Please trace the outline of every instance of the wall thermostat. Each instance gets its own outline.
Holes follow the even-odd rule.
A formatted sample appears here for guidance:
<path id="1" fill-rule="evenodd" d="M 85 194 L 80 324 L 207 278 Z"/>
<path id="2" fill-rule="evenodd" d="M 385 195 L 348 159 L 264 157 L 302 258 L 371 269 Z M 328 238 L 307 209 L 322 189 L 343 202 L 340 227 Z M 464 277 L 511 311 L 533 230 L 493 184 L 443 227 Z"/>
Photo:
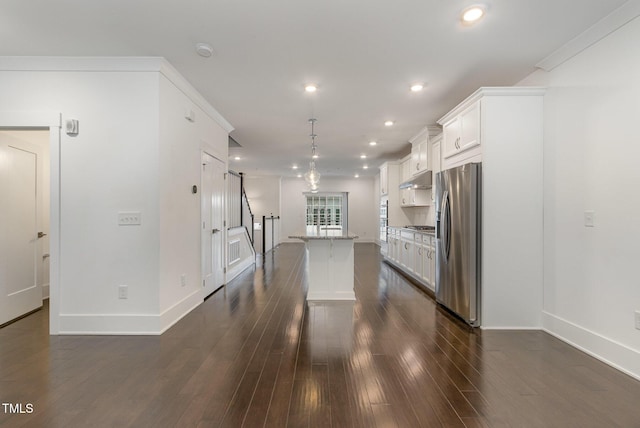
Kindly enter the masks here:
<path id="1" fill-rule="evenodd" d="M 70 119 L 66 121 L 66 131 L 67 135 L 78 135 L 79 131 L 79 121 L 76 119 Z"/>

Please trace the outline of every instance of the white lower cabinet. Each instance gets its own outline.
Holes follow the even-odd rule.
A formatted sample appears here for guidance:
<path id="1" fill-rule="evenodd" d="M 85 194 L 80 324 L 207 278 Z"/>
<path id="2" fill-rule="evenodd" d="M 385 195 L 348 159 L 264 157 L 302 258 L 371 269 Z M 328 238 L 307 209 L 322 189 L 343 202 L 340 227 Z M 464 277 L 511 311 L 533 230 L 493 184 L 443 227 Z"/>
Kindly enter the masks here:
<path id="1" fill-rule="evenodd" d="M 431 234 L 424 233 L 402 228 L 395 228 L 389 227 L 389 233 L 388 252 L 385 259 L 407 274 L 424 287 L 431 291 L 435 291 L 435 237 Z"/>
<path id="2" fill-rule="evenodd" d="M 425 247 L 427 255 L 428 263 L 428 278 L 425 278 L 430 289 L 435 292 L 435 236 L 428 236 L 429 242 Z M 424 261 L 425 265 L 427 264 L 427 260 Z"/>
<path id="3" fill-rule="evenodd" d="M 416 233 L 414 236 L 414 251 L 415 267 L 414 272 L 419 278 L 423 278 L 424 267 L 423 260 L 424 248 L 422 240 L 422 234 Z"/>
<path id="4" fill-rule="evenodd" d="M 400 245 L 397 233 L 399 229 L 393 228 L 389 228 L 388 237 L 388 251 L 387 258 L 395 262 L 399 262 Z"/>
<path id="5" fill-rule="evenodd" d="M 408 271 L 412 273 L 415 272 L 415 251 L 414 249 L 415 245 L 414 241 L 413 234 L 402 229 L 401 234 L 401 258 L 400 262 L 403 267 Z"/>

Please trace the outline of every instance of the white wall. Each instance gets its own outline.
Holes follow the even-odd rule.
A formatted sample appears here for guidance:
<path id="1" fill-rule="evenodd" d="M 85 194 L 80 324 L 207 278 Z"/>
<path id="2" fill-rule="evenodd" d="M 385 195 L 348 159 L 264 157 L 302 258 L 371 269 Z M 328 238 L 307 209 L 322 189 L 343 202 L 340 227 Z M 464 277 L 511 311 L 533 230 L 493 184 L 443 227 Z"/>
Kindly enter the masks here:
<path id="1" fill-rule="evenodd" d="M 268 217 L 272 215 L 277 217 L 280 213 L 280 199 L 281 195 L 280 191 L 281 181 L 281 177 L 277 176 L 254 176 L 244 175 L 244 185 L 251 209 L 255 217 L 255 222 L 261 222 L 262 216 Z"/>
<path id="2" fill-rule="evenodd" d="M 201 193 L 192 194 L 192 185 L 200 187 L 201 177 L 201 159 L 203 150 L 219 159 L 226 164 L 228 156 L 228 133 L 186 95 L 167 76 L 161 75 L 159 80 L 160 100 L 159 166 L 160 252 L 159 257 L 160 313 L 174 311 L 176 315 L 166 317 L 172 320 L 190 310 L 202 300 L 201 233 Z M 194 111 L 194 122 L 184 119 L 187 111 Z M 186 276 L 186 286 L 181 285 L 181 275 Z"/>
<path id="3" fill-rule="evenodd" d="M 640 182 L 638 122 L 640 107 L 640 53 L 637 42 L 640 38 L 640 18 L 632 21 L 573 58 L 548 73 L 538 71 L 522 81 L 519 85 L 543 85 L 549 87 L 545 100 L 544 189 L 544 328 L 640 379 L 640 331 L 634 328 L 634 311 L 640 310 L 640 282 L 638 272 L 640 225 L 638 221 L 640 199 L 637 195 Z M 595 210 L 595 227 L 584 227 L 584 211 Z"/>
<path id="4" fill-rule="evenodd" d="M 174 117 L 179 106 L 161 108 L 160 95 L 164 103 L 176 101 L 162 76 L 169 73 L 184 95 L 196 100 L 201 107 L 204 103 L 164 60 L 156 58 L 0 58 L 0 112 L 52 111 L 61 113 L 63 121 L 70 118 L 78 119 L 80 133 L 76 136 L 61 135 L 60 175 L 60 222 L 59 329 L 61 333 L 158 333 L 184 314 L 184 307 L 168 313 L 164 310 L 185 297 L 195 286 L 191 281 L 188 290 L 175 291 L 174 273 L 187 273 L 193 282 L 199 275 L 199 237 L 186 222 L 199 224 L 199 208 L 193 203 L 188 210 L 178 213 L 181 203 L 192 202 L 191 185 L 199 183 L 200 158 L 192 156 L 197 147 L 212 143 L 226 160 L 226 133 L 212 126 L 197 133 L 187 133 L 176 124 L 182 119 Z M 142 220 L 141 226 L 118 226 L 117 215 L 119 211 L 140 211 Z M 159 265 L 178 249 L 187 249 L 186 254 L 167 265 Z M 118 299 L 119 284 L 129 285 L 129 299 Z M 166 161 L 183 143 L 189 149 L 170 162 Z M 207 114 L 230 130 L 230 126 L 209 107 Z M 171 122 L 161 128 L 172 135 L 160 138 L 160 117 Z"/>
<path id="5" fill-rule="evenodd" d="M 320 185 L 320 192 L 348 192 L 348 222 L 349 232 L 358 235 L 360 242 L 375 242 L 378 232 L 378 222 L 379 210 L 376 197 L 379 191 L 374 177 L 350 178 L 344 178 L 322 177 Z M 282 178 L 281 198 L 281 241 L 286 242 L 300 242 L 288 238 L 289 235 L 305 234 L 305 208 L 306 200 L 303 193 L 308 191 L 305 180 L 297 178 Z"/>
<path id="6" fill-rule="evenodd" d="M 0 110 L 7 111 L 49 110 L 62 112 L 64 119 L 74 117 L 80 121 L 80 134 L 74 137 L 63 134 L 61 138 L 61 228 L 60 295 L 61 331 L 76 330 L 80 314 L 150 314 L 158 312 L 157 201 L 157 134 L 158 124 L 157 73 L 57 71 L 1 71 L 0 76 Z M 143 222 L 141 227 L 117 227 L 117 211 L 141 210 Z M 119 284 L 129 285 L 129 300 L 118 299 L 117 288 Z M 95 320 L 99 325 L 109 321 Z"/>

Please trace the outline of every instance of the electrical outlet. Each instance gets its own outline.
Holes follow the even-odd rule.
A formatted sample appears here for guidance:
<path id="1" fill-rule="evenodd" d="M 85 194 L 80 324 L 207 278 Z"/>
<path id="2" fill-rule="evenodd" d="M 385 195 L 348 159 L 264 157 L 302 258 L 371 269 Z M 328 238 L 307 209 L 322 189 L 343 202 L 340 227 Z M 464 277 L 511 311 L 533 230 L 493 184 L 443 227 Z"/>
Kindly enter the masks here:
<path id="1" fill-rule="evenodd" d="M 187 276 L 186 274 L 182 274 L 180 277 L 180 283 L 182 287 L 185 287 L 187 284 Z"/>
<path id="2" fill-rule="evenodd" d="M 639 330 L 640 330 L 640 311 L 635 311 L 635 328 Z"/>
<path id="3" fill-rule="evenodd" d="M 118 298 L 121 299 L 127 299 L 128 297 L 128 286 L 126 285 L 119 285 L 118 288 Z"/>
<path id="4" fill-rule="evenodd" d="M 118 224 L 122 226 L 135 225 L 141 225 L 141 212 L 118 212 Z"/>

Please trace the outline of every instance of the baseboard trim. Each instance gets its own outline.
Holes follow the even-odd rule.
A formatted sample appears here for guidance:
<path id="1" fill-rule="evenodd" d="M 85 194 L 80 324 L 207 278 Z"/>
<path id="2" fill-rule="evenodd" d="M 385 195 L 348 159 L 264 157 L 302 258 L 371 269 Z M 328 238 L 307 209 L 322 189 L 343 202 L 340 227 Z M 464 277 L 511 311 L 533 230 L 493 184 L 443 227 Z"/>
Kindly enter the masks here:
<path id="1" fill-rule="evenodd" d="M 158 335 L 162 334 L 187 314 L 201 304 L 203 300 L 201 291 L 197 290 L 169 308 L 159 314 L 61 314 L 59 334 L 64 335 Z"/>
<path id="2" fill-rule="evenodd" d="M 159 334 L 162 334 L 189 313 L 204 302 L 204 297 L 201 290 L 197 290 L 192 293 L 183 299 L 164 311 L 160 315 L 160 327 Z"/>
<path id="3" fill-rule="evenodd" d="M 543 330 L 553 336 L 624 373 L 640 381 L 640 351 L 631 348 L 623 344 L 608 338 L 543 310 Z"/>

